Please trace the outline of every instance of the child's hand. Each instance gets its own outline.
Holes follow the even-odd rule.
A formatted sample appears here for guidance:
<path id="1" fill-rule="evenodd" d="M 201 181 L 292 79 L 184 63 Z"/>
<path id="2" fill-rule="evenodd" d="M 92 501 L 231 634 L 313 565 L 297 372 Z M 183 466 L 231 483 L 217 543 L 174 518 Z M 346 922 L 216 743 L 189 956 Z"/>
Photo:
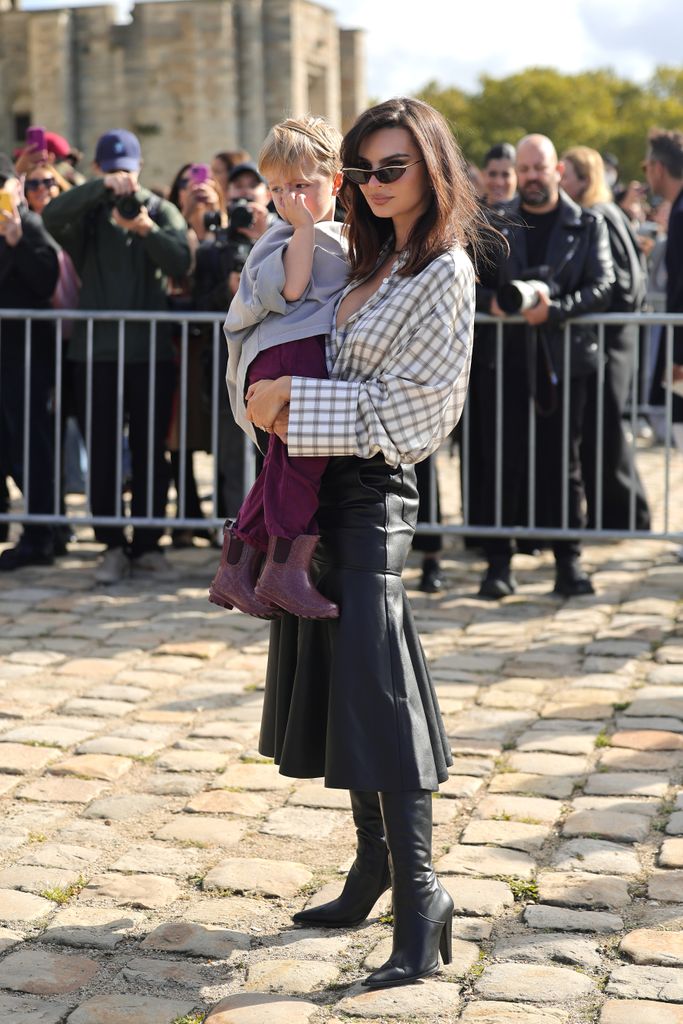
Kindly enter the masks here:
<path id="1" fill-rule="evenodd" d="M 282 213 L 285 218 L 295 229 L 314 225 L 314 219 L 312 214 L 306 205 L 304 192 L 289 192 L 283 190 L 280 204 Z"/>
<path id="2" fill-rule="evenodd" d="M 287 403 L 287 399 L 283 394 L 280 380 L 262 380 L 250 385 L 246 394 L 247 408 L 246 414 L 248 419 L 257 427 L 271 432 L 273 423 L 281 410 Z"/>

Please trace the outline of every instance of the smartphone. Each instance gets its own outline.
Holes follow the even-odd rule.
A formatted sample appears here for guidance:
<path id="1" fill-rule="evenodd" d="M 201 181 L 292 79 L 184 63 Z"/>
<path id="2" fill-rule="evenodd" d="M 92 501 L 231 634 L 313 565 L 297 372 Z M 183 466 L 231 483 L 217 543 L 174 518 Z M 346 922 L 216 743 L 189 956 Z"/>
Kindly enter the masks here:
<path id="1" fill-rule="evenodd" d="M 14 212 L 13 198 L 10 192 L 0 188 L 0 211 L 1 211 L 13 214 Z"/>
<path id="2" fill-rule="evenodd" d="M 27 129 L 26 136 L 26 144 L 35 146 L 40 151 L 46 151 L 46 135 L 45 128 L 41 126 L 32 126 Z"/>
<path id="3" fill-rule="evenodd" d="M 191 183 L 197 185 L 202 184 L 208 180 L 210 176 L 210 169 L 208 165 L 204 164 L 192 164 L 189 169 L 188 176 Z"/>

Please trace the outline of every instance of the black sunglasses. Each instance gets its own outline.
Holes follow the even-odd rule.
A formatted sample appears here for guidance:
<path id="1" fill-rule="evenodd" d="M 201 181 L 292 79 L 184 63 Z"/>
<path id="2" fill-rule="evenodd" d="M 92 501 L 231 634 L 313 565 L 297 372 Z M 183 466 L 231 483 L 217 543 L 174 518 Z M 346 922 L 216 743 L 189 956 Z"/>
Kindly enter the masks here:
<path id="1" fill-rule="evenodd" d="M 25 179 L 24 186 L 25 191 L 35 190 L 43 186 L 49 188 L 53 187 L 56 183 L 54 178 L 50 177 L 43 179 Z"/>
<path id="2" fill-rule="evenodd" d="M 352 182 L 356 184 L 363 185 L 368 184 L 373 175 L 380 184 L 387 184 L 395 182 L 403 176 L 408 168 L 424 161 L 420 159 L 403 165 L 388 166 L 377 168 L 364 169 L 358 168 L 342 168 L 342 173 Z"/>

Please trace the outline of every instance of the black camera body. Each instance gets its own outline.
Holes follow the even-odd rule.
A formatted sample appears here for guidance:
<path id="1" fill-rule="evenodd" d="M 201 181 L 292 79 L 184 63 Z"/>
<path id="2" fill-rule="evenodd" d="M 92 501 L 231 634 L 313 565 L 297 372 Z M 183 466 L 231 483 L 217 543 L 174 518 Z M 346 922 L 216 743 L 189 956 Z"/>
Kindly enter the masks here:
<path id="1" fill-rule="evenodd" d="M 252 226 L 254 218 L 247 199 L 243 198 L 239 198 L 231 203 L 228 208 L 229 223 L 231 228 L 235 231 L 242 229 L 246 229 Z"/>
<path id="2" fill-rule="evenodd" d="M 241 273 L 253 245 L 252 241 L 239 233 L 232 221 L 229 227 L 225 228 L 221 226 L 221 214 L 217 211 L 207 211 L 204 215 L 204 227 L 214 236 L 214 243 L 219 253 L 223 272 L 225 276 L 232 272 Z M 238 200 L 239 204 L 244 204 L 246 200 Z M 246 211 L 249 215 L 251 223 L 251 211 Z"/>
<path id="3" fill-rule="evenodd" d="M 139 214 L 142 208 L 145 204 L 139 199 L 136 193 L 118 196 L 114 200 L 113 206 L 119 213 L 122 218 L 126 220 L 134 220 Z"/>

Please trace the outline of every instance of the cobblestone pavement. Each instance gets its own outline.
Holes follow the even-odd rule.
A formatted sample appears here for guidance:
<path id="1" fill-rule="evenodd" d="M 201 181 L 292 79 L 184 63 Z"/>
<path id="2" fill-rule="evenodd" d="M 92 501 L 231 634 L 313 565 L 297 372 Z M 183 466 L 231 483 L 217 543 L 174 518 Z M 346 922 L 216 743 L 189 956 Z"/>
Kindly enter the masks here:
<path id="1" fill-rule="evenodd" d="M 0 923 L 0 1016 L 14 1024 L 194 1024 L 206 1018 L 212 1024 L 336 1024 L 349 1019 L 476 1024 L 683 1024 L 683 572 L 669 543 L 589 545 L 585 560 L 594 567 L 597 596 L 565 602 L 549 597 L 553 570 L 548 556 L 519 558 L 520 594 L 496 605 L 474 598 L 480 565 L 455 549 L 446 562 L 448 589 L 433 599 L 411 592 L 456 760 L 435 802 L 435 863 L 456 904 L 453 963 L 434 979 L 403 988 L 364 992 L 358 982 L 386 957 L 391 931 L 381 916 L 387 897 L 365 925 L 345 931 L 296 930 L 289 924 L 292 911 L 337 891 L 354 851 L 348 795 L 313 780 L 286 780 L 256 752 L 267 637 L 264 623 L 210 606 L 205 595 L 217 553 L 206 547 L 170 554 L 183 576 L 179 587 L 132 580 L 109 590 L 94 586 L 95 547 L 80 543 L 53 569 L 29 569 L 0 578 Z M 414 556 L 405 581 L 414 587 L 418 566 Z"/>

